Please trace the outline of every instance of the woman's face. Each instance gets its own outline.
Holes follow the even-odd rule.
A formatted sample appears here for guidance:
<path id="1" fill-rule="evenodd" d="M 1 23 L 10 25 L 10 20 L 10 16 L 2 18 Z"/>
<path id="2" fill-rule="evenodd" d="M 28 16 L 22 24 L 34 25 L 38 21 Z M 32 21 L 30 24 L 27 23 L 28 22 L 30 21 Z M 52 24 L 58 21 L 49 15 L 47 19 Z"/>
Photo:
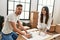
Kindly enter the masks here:
<path id="1" fill-rule="evenodd" d="M 42 8 L 42 14 L 45 15 L 46 15 L 46 11 L 45 8 Z"/>

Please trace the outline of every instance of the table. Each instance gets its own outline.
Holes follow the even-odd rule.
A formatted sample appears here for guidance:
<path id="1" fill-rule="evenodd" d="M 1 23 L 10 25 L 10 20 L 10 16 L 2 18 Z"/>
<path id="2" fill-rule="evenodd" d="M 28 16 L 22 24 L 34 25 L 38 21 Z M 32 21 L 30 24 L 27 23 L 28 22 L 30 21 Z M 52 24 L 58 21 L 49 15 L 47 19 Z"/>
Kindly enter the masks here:
<path id="1" fill-rule="evenodd" d="M 42 31 L 40 36 L 39 34 L 38 36 L 38 31 L 35 31 L 38 29 L 31 29 L 27 31 L 30 32 L 32 34 L 32 38 L 29 39 L 23 36 L 24 35 L 18 35 L 20 36 L 16 39 L 19 40 L 50 40 L 58 37 L 59 35 L 60 37 L 60 34 L 48 35 L 49 34 L 44 35 L 46 36 L 42 35 L 43 33 Z"/>

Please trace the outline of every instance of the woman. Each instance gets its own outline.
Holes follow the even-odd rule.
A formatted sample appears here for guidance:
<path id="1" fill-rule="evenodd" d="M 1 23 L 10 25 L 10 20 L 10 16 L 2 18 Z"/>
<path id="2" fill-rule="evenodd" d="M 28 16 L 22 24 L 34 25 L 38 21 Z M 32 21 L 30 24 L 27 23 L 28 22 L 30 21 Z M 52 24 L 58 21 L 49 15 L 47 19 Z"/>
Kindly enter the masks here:
<path id="1" fill-rule="evenodd" d="M 49 14 L 49 10 L 47 6 L 44 6 L 42 9 L 40 16 L 39 14 L 38 22 L 38 26 L 37 24 L 38 29 L 39 29 L 45 32 L 50 29 L 51 24 L 52 20 L 52 16 L 50 15 Z"/>

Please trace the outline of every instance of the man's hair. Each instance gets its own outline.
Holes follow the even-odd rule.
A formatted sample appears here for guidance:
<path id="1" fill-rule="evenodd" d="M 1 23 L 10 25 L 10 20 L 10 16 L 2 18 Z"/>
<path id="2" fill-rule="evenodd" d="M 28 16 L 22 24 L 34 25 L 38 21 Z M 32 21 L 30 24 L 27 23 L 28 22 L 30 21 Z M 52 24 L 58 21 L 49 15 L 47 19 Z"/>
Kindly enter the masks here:
<path id="1" fill-rule="evenodd" d="M 15 7 L 20 7 L 18 6 L 22 7 L 22 4 L 19 4 Z"/>

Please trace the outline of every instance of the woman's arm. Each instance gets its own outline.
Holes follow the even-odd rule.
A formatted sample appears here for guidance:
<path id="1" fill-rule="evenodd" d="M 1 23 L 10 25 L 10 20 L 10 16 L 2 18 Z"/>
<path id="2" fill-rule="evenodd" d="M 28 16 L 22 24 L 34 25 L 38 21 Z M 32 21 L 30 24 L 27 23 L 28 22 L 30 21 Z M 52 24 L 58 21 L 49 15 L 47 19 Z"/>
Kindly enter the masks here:
<path id="1" fill-rule="evenodd" d="M 38 16 L 38 21 L 37 28 L 41 28 L 40 17 L 40 13 Z"/>

